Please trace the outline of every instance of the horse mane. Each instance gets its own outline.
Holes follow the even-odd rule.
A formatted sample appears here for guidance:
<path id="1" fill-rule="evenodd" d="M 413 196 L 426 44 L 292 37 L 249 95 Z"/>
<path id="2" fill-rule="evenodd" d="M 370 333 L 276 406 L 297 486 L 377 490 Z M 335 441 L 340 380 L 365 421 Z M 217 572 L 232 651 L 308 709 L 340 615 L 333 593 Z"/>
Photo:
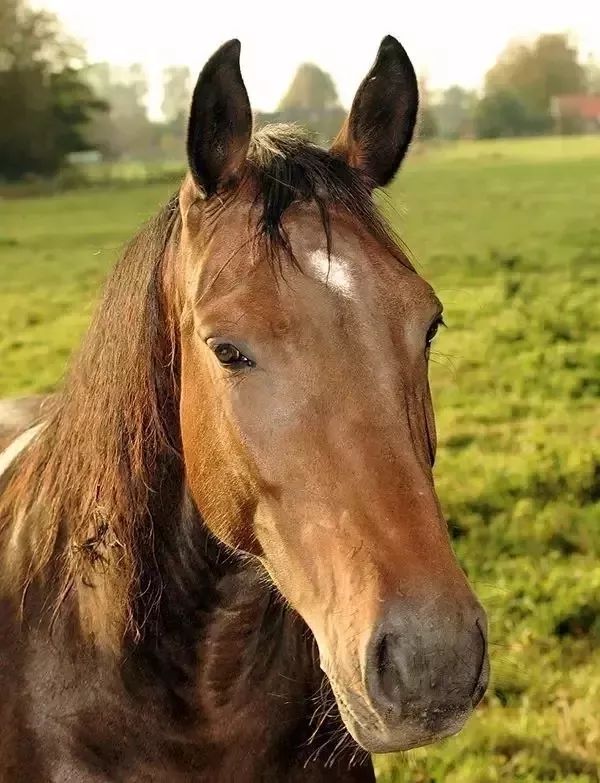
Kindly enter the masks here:
<path id="1" fill-rule="evenodd" d="M 2 498 L 0 513 L 3 528 L 21 524 L 31 516 L 36 528 L 27 534 L 31 545 L 21 547 L 31 561 L 19 563 L 14 551 L 10 553 L 14 561 L 12 583 L 23 587 L 46 568 L 58 553 L 62 572 L 60 594 L 64 596 L 77 578 L 91 584 L 96 570 L 111 566 L 118 572 L 112 580 L 115 605 L 129 612 L 130 597 L 146 589 L 142 579 L 141 560 L 151 554 L 153 531 L 148 511 L 166 467 L 179 459 L 177 364 L 178 360 L 173 321 L 165 296 L 163 276 L 168 244 L 180 231 L 178 201 L 175 196 L 130 242 L 108 280 L 102 301 L 39 436 L 22 458 Z M 65 541 L 64 552 L 58 551 Z"/>
<path id="2" fill-rule="evenodd" d="M 157 604 L 161 578 L 150 574 L 156 565 L 154 543 L 156 518 L 169 514 L 168 503 L 176 503 L 174 492 L 184 484 L 179 422 L 179 359 L 177 331 L 165 269 L 170 250 L 178 243 L 181 231 L 178 196 L 174 196 L 146 226 L 131 240 L 109 278 L 98 309 L 40 434 L 18 461 L 18 466 L 0 500 L 0 531 L 8 585 L 21 590 L 44 573 L 54 580 L 59 573 L 58 603 L 78 584 L 96 586 L 100 578 L 108 591 L 102 610 L 122 617 L 121 627 L 138 637 L 145 618 L 134 608 L 139 595 L 149 607 Z M 248 176 L 256 183 L 257 236 L 264 239 L 271 259 L 295 258 L 281 220 L 291 203 L 316 202 L 329 243 L 329 212 L 335 207 L 353 215 L 404 263 L 409 263 L 374 205 L 368 184 L 343 162 L 315 145 L 299 130 L 281 125 L 256 132 L 248 154 Z M 18 547 L 8 553 L 7 540 L 13 541 L 19 527 Z"/>

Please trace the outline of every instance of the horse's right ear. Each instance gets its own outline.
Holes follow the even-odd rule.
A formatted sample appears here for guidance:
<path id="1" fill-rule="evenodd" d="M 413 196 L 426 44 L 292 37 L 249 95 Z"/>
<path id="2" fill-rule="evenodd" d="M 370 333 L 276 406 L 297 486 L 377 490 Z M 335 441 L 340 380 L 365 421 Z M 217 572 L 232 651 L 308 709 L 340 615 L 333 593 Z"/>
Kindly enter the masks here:
<path id="1" fill-rule="evenodd" d="M 193 95 L 188 127 L 187 146 L 188 164 L 195 183 L 204 196 L 209 197 L 231 186 L 241 175 L 246 159 L 252 131 L 252 113 L 246 89 L 240 71 L 240 42 L 234 39 L 221 46 L 207 62 L 199 76 Z"/>

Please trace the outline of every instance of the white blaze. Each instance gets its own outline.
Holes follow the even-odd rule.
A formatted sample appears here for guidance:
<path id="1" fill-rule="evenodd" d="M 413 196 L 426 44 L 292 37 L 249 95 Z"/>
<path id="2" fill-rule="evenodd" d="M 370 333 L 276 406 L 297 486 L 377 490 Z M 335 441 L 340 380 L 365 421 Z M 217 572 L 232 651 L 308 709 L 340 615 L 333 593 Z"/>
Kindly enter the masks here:
<path id="1" fill-rule="evenodd" d="M 321 249 L 310 253 L 310 264 L 315 277 L 329 287 L 337 291 L 344 296 L 350 298 L 354 298 L 355 286 L 355 282 L 349 269 L 349 265 L 348 261 L 333 254 L 328 255 L 327 250 Z"/>

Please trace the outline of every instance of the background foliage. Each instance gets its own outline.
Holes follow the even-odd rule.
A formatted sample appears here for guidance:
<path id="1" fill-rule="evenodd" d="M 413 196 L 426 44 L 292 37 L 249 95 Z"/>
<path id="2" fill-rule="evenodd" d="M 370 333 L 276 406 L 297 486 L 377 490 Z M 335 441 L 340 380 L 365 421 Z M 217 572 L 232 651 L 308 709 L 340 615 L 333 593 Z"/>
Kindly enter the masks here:
<path id="1" fill-rule="evenodd" d="M 87 63 L 84 49 L 65 35 L 57 18 L 48 12 L 32 9 L 25 0 L 0 0 L 0 182 L 54 176 L 57 186 L 87 177 L 80 165 L 82 159 L 116 162 L 183 162 L 184 138 L 193 79 L 187 67 L 174 65 L 163 69 L 162 119 L 150 119 L 147 112 L 148 82 L 142 65 L 134 63 L 124 67 L 105 62 Z M 441 139 L 514 137 L 553 133 L 578 133 L 600 127 L 600 117 L 583 119 L 574 109 L 559 117 L 552 114 L 552 100 L 558 96 L 600 94 L 600 65 L 592 61 L 584 62 L 567 33 L 545 34 L 532 41 L 509 42 L 487 75 L 481 92 L 454 85 L 443 91 L 430 91 L 425 78 L 420 78 L 421 106 L 418 139 Z M 257 126 L 270 122 L 294 122 L 310 128 L 321 143 L 334 138 L 345 116 L 332 77 L 312 62 L 301 64 L 275 112 L 256 112 Z"/>
<path id="2" fill-rule="evenodd" d="M 76 43 L 64 35 L 55 16 L 44 11 L 32 10 L 20 0 L 0 0 L 0 138 L 0 178 L 11 180 L 18 179 L 29 173 L 49 175 L 57 172 L 69 153 L 84 149 L 88 146 L 85 131 L 93 115 L 106 107 L 96 96 L 84 77 L 84 52 Z"/>

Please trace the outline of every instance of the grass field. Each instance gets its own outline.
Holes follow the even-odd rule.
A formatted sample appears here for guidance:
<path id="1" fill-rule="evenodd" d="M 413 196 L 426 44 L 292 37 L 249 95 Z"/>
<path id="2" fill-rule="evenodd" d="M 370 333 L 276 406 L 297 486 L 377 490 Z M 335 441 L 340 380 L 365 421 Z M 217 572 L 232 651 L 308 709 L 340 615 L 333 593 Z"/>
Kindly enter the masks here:
<path id="1" fill-rule="evenodd" d="M 600 776 L 600 353 L 598 286 L 600 274 L 600 142 L 599 138 L 454 144 L 415 154 L 391 190 L 386 206 L 422 270 L 445 303 L 447 325 L 436 344 L 431 370 L 440 439 L 437 482 L 459 556 L 488 609 L 491 623 L 493 682 L 485 702 L 464 732 L 439 746 L 377 761 L 383 783 L 492 783 L 496 781 L 562 781 L 566 783 L 598 783 Z M 0 395 L 49 390 L 57 385 L 69 354 L 85 327 L 100 285 L 125 238 L 168 196 L 171 186 L 128 186 L 122 189 L 102 189 L 44 198 L 3 202 L 0 208 Z"/>

